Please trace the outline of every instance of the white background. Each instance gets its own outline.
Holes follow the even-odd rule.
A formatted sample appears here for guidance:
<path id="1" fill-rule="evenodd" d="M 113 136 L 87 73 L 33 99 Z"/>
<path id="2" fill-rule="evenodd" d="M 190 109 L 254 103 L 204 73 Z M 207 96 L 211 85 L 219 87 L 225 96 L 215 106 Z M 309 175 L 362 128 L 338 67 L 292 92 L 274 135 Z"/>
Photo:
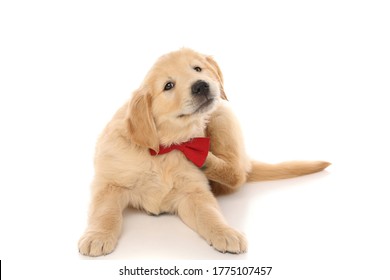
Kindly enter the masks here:
<path id="1" fill-rule="evenodd" d="M 67 279 L 71 276 L 76 279 L 124 279 L 116 275 L 120 267 L 170 265 L 181 263 L 182 267 L 211 267 L 217 265 L 245 265 L 274 266 L 269 279 L 389 279 L 390 194 L 389 163 L 390 26 L 389 7 L 381 1 L 164 1 L 1 1 L 0 6 L 0 221 L 0 256 L 3 276 L 7 279 Z M 146 72 L 158 56 L 184 46 L 214 56 L 223 70 L 227 95 L 242 124 L 249 154 L 254 158 L 269 162 L 296 159 L 322 159 L 334 163 L 326 172 L 295 179 L 247 184 L 237 194 L 219 198 L 224 215 L 231 225 L 246 233 L 249 243 L 249 252 L 242 255 L 220 254 L 211 248 L 175 216 L 151 217 L 133 210 L 125 213 L 124 231 L 115 253 L 98 259 L 116 262 L 83 261 L 77 250 L 77 242 L 85 227 L 89 194 L 89 184 L 93 175 L 92 160 L 96 138 L 113 114 L 139 85 Z M 210 260 L 198 263 L 189 260 Z"/>

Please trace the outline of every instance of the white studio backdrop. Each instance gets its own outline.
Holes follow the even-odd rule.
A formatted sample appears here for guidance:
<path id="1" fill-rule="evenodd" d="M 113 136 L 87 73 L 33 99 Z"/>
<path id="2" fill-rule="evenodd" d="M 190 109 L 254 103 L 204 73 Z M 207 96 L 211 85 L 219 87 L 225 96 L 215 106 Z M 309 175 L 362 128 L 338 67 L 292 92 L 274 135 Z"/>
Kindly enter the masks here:
<path id="1" fill-rule="evenodd" d="M 9 279 L 38 278 L 48 279 L 82 275 L 103 279 L 117 277 L 118 268 L 135 260 L 151 265 L 148 260 L 168 260 L 169 265 L 187 259 L 183 266 L 194 264 L 208 266 L 211 260 L 225 260 L 230 265 L 261 264 L 274 266 L 270 279 L 388 279 L 389 241 L 389 149 L 390 37 L 389 5 L 384 1 L 169 1 L 0 1 L 0 179 L 0 218 L 0 256 L 3 274 Z M 250 250 L 244 255 L 222 255 L 212 250 L 176 218 L 168 216 L 156 218 L 133 212 L 128 215 L 117 251 L 101 260 L 117 260 L 101 266 L 84 260 L 77 252 L 77 241 L 85 227 L 89 194 L 89 184 L 93 175 L 92 161 L 96 138 L 118 107 L 129 98 L 155 60 L 163 53 L 187 47 L 215 57 L 224 74 L 226 91 L 231 104 L 242 124 L 248 152 L 253 158 L 269 162 L 296 159 L 323 159 L 334 163 L 326 172 L 297 179 L 247 185 L 236 195 L 220 198 L 221 208 L 231 224 L 247 234 Z M 200 264 L 189 260 L 203 260 Z"/>

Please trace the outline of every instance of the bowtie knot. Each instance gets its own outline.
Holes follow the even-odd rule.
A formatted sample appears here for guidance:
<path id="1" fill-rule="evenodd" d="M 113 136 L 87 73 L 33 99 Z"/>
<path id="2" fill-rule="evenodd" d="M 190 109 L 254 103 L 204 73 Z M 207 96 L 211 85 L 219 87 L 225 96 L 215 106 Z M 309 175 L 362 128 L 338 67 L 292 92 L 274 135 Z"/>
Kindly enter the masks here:
<path id="1" fill-rule="evenodd" d="M 180 150 L 184 154 L 186 158 L 192 162 L 198 167 L 202 167 L 207 157 L 210 146 L 210 138 L 204 137 L 197 137 L 199 138 L 194 138 L 189 141 L 179 144 L 175 144 L 167 147 L 159 145 L 159 152 L 153 151 L 155 150 L 150 149 L 150 154 L 154 156 L 168 153 L 174 150 Z"/>

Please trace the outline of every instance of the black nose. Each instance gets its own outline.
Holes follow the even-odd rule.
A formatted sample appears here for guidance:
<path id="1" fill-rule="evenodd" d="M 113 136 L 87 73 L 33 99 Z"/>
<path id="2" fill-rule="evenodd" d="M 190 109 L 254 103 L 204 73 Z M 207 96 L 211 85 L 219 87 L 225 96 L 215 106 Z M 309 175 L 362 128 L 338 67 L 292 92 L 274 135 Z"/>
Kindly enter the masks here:
<path id="1" fill-rule="evenodd" d="M 209 84 L 204 81 L 200 80 L 198 80 L 193 84 L 191 88 L 193 96 L 194 95 L 208 95 L 210 91 L 209 86 Z"/>

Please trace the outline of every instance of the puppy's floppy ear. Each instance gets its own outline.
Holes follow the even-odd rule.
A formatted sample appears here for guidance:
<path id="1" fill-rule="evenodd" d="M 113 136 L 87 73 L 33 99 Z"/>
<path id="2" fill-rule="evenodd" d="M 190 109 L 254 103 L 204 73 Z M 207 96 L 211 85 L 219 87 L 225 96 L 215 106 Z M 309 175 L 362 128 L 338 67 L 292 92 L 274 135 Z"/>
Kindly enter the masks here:
<path id="1" fill-rule="evenodd" d="M 225 100 L 228 100 L 226 95 L 224 91 L 223 80 L 223 76 L 220 68 L 216 61 L 210 56 L 206 56 L 206 59 L 207 61 L 211 66 L 214 73 L 218 79 L 220 84 L 220 90 L 221 98 Z"/>
<path id="2" fill-rule="evenodd" d="M 159 148 L 159 144 L 157 132 L 154 120 L 151 112 L 152 98 L 151 94 L 145 89 L 140 89 L 134 93 L 132 98 L 129 103 L 127 110 L 126 117 L 128 132 L 130 141 L 140 146 L 150 148 L 158 152 Z"/>

